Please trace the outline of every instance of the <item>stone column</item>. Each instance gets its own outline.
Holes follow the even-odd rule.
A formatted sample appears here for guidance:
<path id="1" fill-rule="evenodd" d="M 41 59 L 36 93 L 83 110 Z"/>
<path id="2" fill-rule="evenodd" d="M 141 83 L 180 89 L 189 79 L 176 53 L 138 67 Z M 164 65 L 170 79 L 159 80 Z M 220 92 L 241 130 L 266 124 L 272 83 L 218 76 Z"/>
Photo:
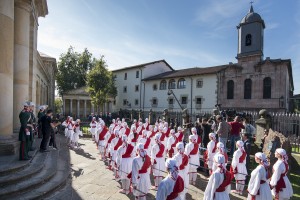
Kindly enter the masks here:
<path id="1" fill-rule="evenodd" d="M 23 107 L 23 102 L 29 99 L 29 53 L 30 31 L 30 16 L 31 8 L 30 1 L 20 0 L 15 2 L 15 12 L 14 35 L 14 85 L 13 94 L 14 98 L 13 100 L 14 108 L 13 110 L 14 116 L 13 120 L 14 124 L 14 130 L 17 132 L 20 126 L 19 118 L 19 114 Z"/>
<path id="2" fill-rule="evenodd" d="M 72 104 L 73 99 L 70 99 L 70 115 L 71 117 L 73 113 L 72 108 L 73 105 Z"/>
<path id="3" fill-rule="evenodd" d="M 0 0 L 0 25 L 1 29 L 0 46 L 0 88 L 1 93 L 0 100 L 0 112 L 2 116 L 0 122 L 0 155 L 14 154 L 16 145 L 12 139 L 13 129 L 13 76 L 14 70 L 13 66 L 14 46 L 14 1 L 8 0 Z"/>
<path id="4" fill-rule="evenodd" d="M 91 106 L 92 112 L 93 114 L 95 110 L 94 109 L 94 105 L 92 104 L 92 100 L 91 102 Z"/>
<path id="5" fill-rule="evenodd" d="M 66 112 L 65 108 L 65 105 L 66 101 L 67 100 L 63 99 L 63 115 L 65 116 L 66 115 L 65 110 Z"/>
<path id="6" fill-rule="evenodd" d="M 86 117 L 87 113 L 86 114 L 87 109 L 86 108 L 87 104 L 85 103 L 88 101 L 84 100 L 84 117 Z"/>
<path id="7" fill-rule="evenodd" d="M 77 118 L 80 118 L 80 101 L 81 100 L 77 99 Z"/>

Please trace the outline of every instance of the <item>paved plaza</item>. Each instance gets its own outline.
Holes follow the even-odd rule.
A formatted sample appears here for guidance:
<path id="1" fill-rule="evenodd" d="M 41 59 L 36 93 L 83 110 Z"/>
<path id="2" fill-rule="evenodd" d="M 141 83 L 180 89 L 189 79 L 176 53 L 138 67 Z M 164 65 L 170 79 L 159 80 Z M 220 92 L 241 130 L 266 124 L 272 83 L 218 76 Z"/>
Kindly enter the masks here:
<path id="1" fill-rule="evenodd" d="M 125 195 L 118 192 L 120 189 L 121 183 L 114 180 L 113 172 L 107 169 L 105 163 L 99 159 L 98 151 L 90 138 L 80 139 L 80 149 L 72 150 L 69 151 L 65 148 L 63 146 L 65 138 L 62 136 L 58 136 L 59 140 L 61 140 L 61 145 L 60 154 L 68 154 L 70 157 L 70 161 L 71 175 L 68 180 L 66 186 L 57 191 L 46 199 L 70 199 L 77 200 L 81 199 L 114 200 L 119 200 L 134 199 L 132 193 Z M 189 190 L 187 196 L 187 200 L 193 199 L 197 200 L 201 200 L 207 183 L 202 175 L 199 172 L 198 177 L 197 187 L 193 186 L 189 186 Z M 147 200 L 155 199 L 156 191 L 150 189 L 150 194 L 147 195 Z M 231 199 L 244 199 L 232 196 Z M 153 177 L 150 178 L 153 184 Z"/>

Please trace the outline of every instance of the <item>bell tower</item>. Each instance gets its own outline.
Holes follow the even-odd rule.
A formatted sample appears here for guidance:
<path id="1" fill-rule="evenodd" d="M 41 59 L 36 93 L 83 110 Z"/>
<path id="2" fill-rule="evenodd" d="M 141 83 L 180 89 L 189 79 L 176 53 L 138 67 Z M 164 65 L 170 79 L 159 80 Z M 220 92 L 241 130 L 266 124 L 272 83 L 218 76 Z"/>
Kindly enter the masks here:
<path id="1" fill-rule="evenodd" d="M 251 56 L 252 57 L 256 57 L 260 60 L 262 60 L 263 56 L 263 49 L 264 33 L 265 25 L 264 21 L 259 14 L 255 13 L 252 5 L 252 3 L 248 13 L 247 14 L 241 21 L 237 27 L 238 31 L 238 53 L 236 58 L 240 61 L 243 58 Z"/>

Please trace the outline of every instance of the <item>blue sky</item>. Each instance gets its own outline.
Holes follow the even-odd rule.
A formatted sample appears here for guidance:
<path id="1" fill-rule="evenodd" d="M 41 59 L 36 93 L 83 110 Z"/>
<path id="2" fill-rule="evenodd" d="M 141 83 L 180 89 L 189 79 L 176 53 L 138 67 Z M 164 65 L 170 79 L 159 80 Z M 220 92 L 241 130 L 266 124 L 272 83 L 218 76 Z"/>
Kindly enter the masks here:
<path id="1" fill-rule="evenodd" d="M 49 13 L 45 18 L 39 18 L 38 50 L 58 59 L 61 53 L 65 53 L 71 44 L 77 52 L 87 48 L 96 57 L 104 55 L 110 70 L 164 59 L 175 69 L 191 67 L 206 67 L 225 64 L 236 61 L 235 57 L 237 53 L 237 31 L 236 27 L 249 10 L 250 0 L 138 0 L 47 0 Z M 300 94 L 300 81 L 299 77 L 300 71 L 300 1 L 296 0 L 283 1 L 265 0 L 257 0 L 253 2 L 254 11 L 260 14 L 266 23 L 264 46 L 264 56 L 273 59 L 279 58 L 292 60 L 295 94 Z"/>

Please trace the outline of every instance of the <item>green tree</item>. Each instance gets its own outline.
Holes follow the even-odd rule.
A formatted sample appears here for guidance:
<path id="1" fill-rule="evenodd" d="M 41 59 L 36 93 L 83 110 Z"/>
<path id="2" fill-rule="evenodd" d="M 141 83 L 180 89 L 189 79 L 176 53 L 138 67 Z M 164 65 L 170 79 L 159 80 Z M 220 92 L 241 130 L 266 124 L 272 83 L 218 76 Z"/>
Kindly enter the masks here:
<path id="1" fill-rule="evenodd" d="M 84 86 L 86 86 L 86 76 L 87 72 L 93 68 L 94 63 L 92 58 L 92 54 L 86 49 L 81 53 L 75 52 L 73 47 L 72 46 L 68 49 L 67 53 L 61 54 L 58 65 L 58 71 L 56 75 L 57 88 L 60 95 L 70 90 Z"/>
<path id="2" fill-rule="evenodd" d="M 109 97 L 115 97 L 117 94 L 117 90 L 114 83 L 114 78 L 112 72 L 108 71 L 106 63 L 103 56 L 102 55 L 100 59 L 94 59 L 94 66 L 89 72 L 87 75 L 87 84 L 88 88 L 87 89 L 91 97 L 94 104 L 97 105 L 102 105 L 106 102 Z"/>
<path id="3" fill-rule="evenodd" d="M 56 99 L 55 99 L 54 103 L 55 109 L 55 113 L 62 113 L 62 106 L 63 102 L 62 104 L 62 99 L 58 98 Z"/>

